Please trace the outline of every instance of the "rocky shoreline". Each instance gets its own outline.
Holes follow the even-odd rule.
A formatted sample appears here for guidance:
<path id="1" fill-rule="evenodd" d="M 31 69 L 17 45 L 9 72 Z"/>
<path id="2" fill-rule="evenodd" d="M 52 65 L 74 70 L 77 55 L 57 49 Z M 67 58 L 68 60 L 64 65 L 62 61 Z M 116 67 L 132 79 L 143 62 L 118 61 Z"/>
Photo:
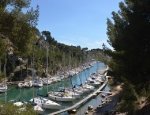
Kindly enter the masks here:
<path id="1" fill-rule="evenodd" d="M 65 79 L 79 73 L 84 70 L 89 68 L 95 64 L 97 62 L 95 61 L 91 61 L 93 62 L 88 62 L 84 64 L 81 65 L 81 66 L 71 69 L 66 70 L 68 71 L 60 71 L 56 73 L 58 74 L 53 75 L 53 76 L 49 74 L 48 74 L 46 78 L 47 78 L 52 81 L 51 83 L 59 82 L 60 80 Z M 7 85 L 17 85 L 19 83 L 25 83 L 23 82 L 32 80 L 32 77 L 31 76 L 25 79 L 26 80 L 11 81 L 7 81 Z M 45 77 L 41 78 L 43 77 L 37 76 L 35 78 L 43 80 L 41 79 L 43 79 L 44 81 Z"/>
<path id="2" fill-rule="evenodd" d="M 118 102 L 119 100 L 120 95 L 122 90 L 122 84 L 121 84 L 119 85 L 118 85 L 114 87 L 113 87 L 112 91 L 112 95 L 108 96 L 104 98 L 105 101 L 109 100 L 111 100 L 107 102 L 102 105 L 101 105 L 94 110 L 91 114 L 92 115 L 116 115 L 117 114 L 115 110 Z"/>

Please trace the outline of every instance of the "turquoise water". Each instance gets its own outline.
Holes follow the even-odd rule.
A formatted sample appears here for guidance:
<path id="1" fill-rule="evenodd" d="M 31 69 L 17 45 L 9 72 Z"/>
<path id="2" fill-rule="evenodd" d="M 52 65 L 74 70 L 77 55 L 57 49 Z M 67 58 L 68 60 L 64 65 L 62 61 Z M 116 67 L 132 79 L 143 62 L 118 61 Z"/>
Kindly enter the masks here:
<path id="1" fill-rule="evenodd" d="M 97 63 L 96 63 L 90 68 L 83 71 L 76 75 L 75 75 L 72 77 L 65 79 L 60 82 L 58 82 L 48 85 L 48 91 L 54 91 L 59 90 L 60 87 L 72 87 L 74 85 L 80 85 L 81 83 L 84 84 L 86 80 L 92 73 L 97 72 L 97 70 L 102 70 L 106 69 L 106 67 L 103 63 L 99 62 Z M 43 86 L 42 88 L 24 88 L 22 89 L 18 88 L 14 85 L 8 87 L 7 95 L 6 98 L 7 96 L 7 101 L 13 100 L 17 100 L 28 101 L 35 96 L 37 96 L 37 94 L 44 95 L 48 94 L 47 93 L 47 86 Z M 72 104 L 76 103 L 76 101 L 74 102 L 68 102 L 62 103 L 64 102 L 58 102 L 64 106 L 62 107 L 67 107 L 72 105 Z M 4 94 L 0 94 L 0 100 L 3 101 L 5 100 L 5 94 L 3 93 Z M 47 110 L 46 113 L 52 112 L 52 110 Z M 81 97 L 82 98 L 85 96 Z"/>

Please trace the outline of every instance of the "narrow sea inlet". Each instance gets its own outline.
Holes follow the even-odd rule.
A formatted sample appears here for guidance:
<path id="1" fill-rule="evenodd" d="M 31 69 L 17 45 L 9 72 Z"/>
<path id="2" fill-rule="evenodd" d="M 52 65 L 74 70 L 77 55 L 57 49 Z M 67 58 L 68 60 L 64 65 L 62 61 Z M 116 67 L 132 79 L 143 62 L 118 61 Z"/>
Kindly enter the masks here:
<path id="1" fill-rule="evenodd" d="M 48 86 L 48 91 L 57 91 L 64 88 L 72 88 L 74 86 L 78 86 L 85 83 L 87 80 L 91 75 L 91 74 L 95 73 L 99 71 L 104 71 L 102 70 L 106 69 L 106 65 L 105 64 L 100 62 L 96 62 L 94 65 L 89 68 L 88 68 L 77 74 L 71 77 L 64 79 L 59 82 L 53 83 L 49 85 Z M 8 90 L 6 96 L 7 101 L 13 101 L 11 100 L 21 101 L 25 101 L 29 102 L 30 99 L 34 97 L 41 96 L 46 96 L 47 94 L 47 87 L 45 84 L 43 87 L 39 88 L 17 88 L 17 86 L 13 85 L 12 85 L 8 87 Z M 77 114 L 81 114 L 87 110 L 88 105 L 92 105 L 96 107 L 97 106 L 99 105 L 101 101 L 101 97 L 100 96 L 93 99 L 92 99 L 86 103 L 81 107 L 79 109 L 77 113 Z M 83 95 L 77 100 L 70 102 L 56 102 L 62 105 L 62 108 L 65 108 L 71 106 L 91 93 L 92 92 L 90 92 Z M 51 110 L 45 110 L 44 114 L 48 114 L 53 112 L 57 110 L 53 110 L 49 109 Z M 5 94 L 3 93 L 4 94 L 0 94 L 0 100 L 3 101 L 5 100 Z M 109 87 L 107 86 L 103 89 L 105 90 L 109 90 Z M 62 114 L 66 114 L 68 113 L 64 113 Z M 95 89 L 96 91 L 96 88 Z"/>

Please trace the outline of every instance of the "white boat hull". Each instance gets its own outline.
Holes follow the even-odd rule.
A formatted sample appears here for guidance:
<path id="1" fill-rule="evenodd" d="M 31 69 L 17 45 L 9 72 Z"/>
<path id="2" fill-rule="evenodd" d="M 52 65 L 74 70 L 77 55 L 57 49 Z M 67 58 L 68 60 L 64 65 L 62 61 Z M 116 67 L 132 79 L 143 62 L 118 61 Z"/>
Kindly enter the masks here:
<path id="1" fill-rule="evenodd" d="M 0 93 L 3 93 L 7 91 L 7 85 L 3 86 L 1 86 L 0 89 Z"/>
<path id="2" fill-rule="evenodd" d="M 73 101 L 77 98 L 70 96 L 68 96 L 64 97 L 66 96 L 59 97 L 61 96 L 57 96 L 50 94 L 48 94 L 49 98 L 57 101 L 67 101 L 65 102 L 69 101 Z"/>
<path id="3" fill-rule="evenodd" d="M 45 98 L 40 97 L 36 97 L 36 98 L 30 100 L 31 102 L 36 104 L 44 108 L 45 109 L 61 109 L 61 105 L 55 102 Z"/>
<path id="4" fill-rule="evenodd" d="M 58 105 L 54 105 L 44 104 L 41 106 L 45 109 L 61 109 L 62 107 Z"/>

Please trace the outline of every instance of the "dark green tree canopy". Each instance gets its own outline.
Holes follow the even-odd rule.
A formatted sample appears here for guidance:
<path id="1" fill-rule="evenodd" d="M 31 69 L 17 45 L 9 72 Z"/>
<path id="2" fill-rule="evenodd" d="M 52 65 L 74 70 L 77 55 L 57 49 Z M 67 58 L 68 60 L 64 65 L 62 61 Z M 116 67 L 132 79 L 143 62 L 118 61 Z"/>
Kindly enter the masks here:
<path id="1" fill-rule="evenodd" d="M 143 84 L 140 82 L 145 82 L 149 83 L 150 81 L 150 71 L 149 73 L 150 67 L 150 0 L 125 0 L 119 4 L 120 9 L 117 13 L 115 12 L 112 13 L 113 16 L 111 21 L 109 18 L 107 22 L 108 27 L 107 28 L 107 32 L 109 40 L 108 41 L 109 43 L 113 48 L 115 50 L 110 53 L 112 57 L 112 61 L 110 65 L 116 76 L 120 77 L 122 76 L 130 81 L 135 84 Z"/>
<path id="2" fill-rule="evenodd" d="M 36 10 L 35 10 L 32 8 L 30 8 L 30 4 L 31 0 L 0 0 L 0 33 L 2 36 L 6 36 L 3 38 L 8 38 L 18 50 L 19 53 L 23 52 L 26 53 L 29 51 L 31 44 L 30 44 L 32 40 L 33 38 L 34 40 L 35 36 L 34 28 L 37 24 L 38 16 L 38 6 Z M 0 38 L 2 38 L 1 35 Z"/>

